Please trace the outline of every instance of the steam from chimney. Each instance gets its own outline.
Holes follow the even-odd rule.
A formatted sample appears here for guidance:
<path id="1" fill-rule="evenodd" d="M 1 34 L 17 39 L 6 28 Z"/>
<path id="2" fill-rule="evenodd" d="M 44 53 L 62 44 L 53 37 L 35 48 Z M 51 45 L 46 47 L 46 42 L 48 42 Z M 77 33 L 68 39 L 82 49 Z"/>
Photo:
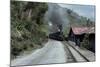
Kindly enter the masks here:
<path id="1" fill-rule="evenodd" d="M 66 25 L 67 27 L 67 25 L 69 22 L 67 18 L 67 16 L 66 9 L 63 8 L 58 5 L 59 4 L 53 3 L 48 3 L 48 10 L 45 15 L 45 20 L 49 23 L 47 24 L 52 24 L 52 28 L 50 25 L 50 31 L 52 32 L 56 32 L 60 29 L 59 28 L 58 26 L 62 25 L 62 30 Z"/>

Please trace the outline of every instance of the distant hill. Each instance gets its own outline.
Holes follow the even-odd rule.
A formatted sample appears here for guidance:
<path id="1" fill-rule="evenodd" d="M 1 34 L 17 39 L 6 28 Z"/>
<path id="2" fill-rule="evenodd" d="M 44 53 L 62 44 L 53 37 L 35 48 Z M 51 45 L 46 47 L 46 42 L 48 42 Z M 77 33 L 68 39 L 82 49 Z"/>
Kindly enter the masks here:
<path id="1" fill-rule="evenodd" d="M 87 26 L 88 25 L 93 26 L 94 25 L 94 21 L 93 21 L 90 19 L 86 17 L 82 16 L 81 16 L 72 10 L 71 9 L 63 8 L 65 9 L 67 14 L 67 18 L 69 19 L 69 24 L 72 26 Z"/>
<path id="2" fill-rule="evenodd" d="M 69 31 L 70 27 L 74 26 L 78 27 L 76 26 L 82 26 L 80 27 L 84 26 L 89 27 L 90 26 L 91 27 L 95 26 L 95 22 L 90 19 L 86 17 L 81 16 L 72 10 L 67 8 L 63 8 L 66 12 L 67 17 L 66 17 L 69 21 L 68 25 L 66 25 L 66 27 L 64 29 L 65 35 L 69 33 Z"/>

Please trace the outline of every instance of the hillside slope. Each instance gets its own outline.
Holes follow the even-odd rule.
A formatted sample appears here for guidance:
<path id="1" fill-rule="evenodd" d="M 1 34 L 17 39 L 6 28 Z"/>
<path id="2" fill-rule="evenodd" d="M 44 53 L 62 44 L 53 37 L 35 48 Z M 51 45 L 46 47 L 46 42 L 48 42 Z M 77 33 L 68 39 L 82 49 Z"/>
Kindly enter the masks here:
<path id="1" fill-rule="evenodd" d="M 11 1 L 11 58 L 13 58 L 20 54 L 22 52 L 26 50 L 29 50 L 38 48 L 42 47 L 42 43 L 45 41 L 46 41 L 47 26 L 48 25 L 44 24 L 44 15 L 48 8 L 46 7 L 48 7 L 46 3 L 29 2 L 21 1 Z"/>

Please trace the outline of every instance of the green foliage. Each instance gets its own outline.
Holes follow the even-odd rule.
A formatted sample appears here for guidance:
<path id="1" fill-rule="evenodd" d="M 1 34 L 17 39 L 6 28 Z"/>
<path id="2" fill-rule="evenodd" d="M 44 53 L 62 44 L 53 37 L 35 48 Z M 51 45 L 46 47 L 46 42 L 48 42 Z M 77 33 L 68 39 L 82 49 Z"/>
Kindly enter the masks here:
<path id="1" fill-rule="evenodd" d="M 67 9 L 66 14 L 67 12 L 67 18 L 69 21 L 69 23 L 68 23 L 63 31 L 65 36 L 67 36 L 69 34 L 69 30 L 72 25 L 72 27 L 76 26 L 77 28 L 77 26 L 86 27 L 84 26 L 89 27 L 93 26 L 91 27 L 95 26 L 95 22 L 94 22 L 87 18 L 82 16 L 80 16 L 72 10 L 71 9 Z"/>
<path id="2" fill-rule="evenodd" d="M 12 58 L 17 56 L 18 55 L 22 52 L 26 50 L 36 49 L 42 46 L 42 42 L 46 41 L 46 36 L 47 30 L 45 29 L 47 29 L 44 22 L 44 15 L 48 8 L 46 3 L 31 2 L 17 1 L 11 1 L 11 52 Z"/>
<path id="3" fill-rule="evenodd" d="M 64 28 L 63 33 L 65 37 L 69 37 L 68 36 L 70 30 L 70 27 L 68 26 Z"/>
<path id="4" fill-rule="evenodd" d="M 93 26 L 94 24 L 94 22 L 87 18 L 79 15 L 72 10 L 71 9 L 67 9 L 66 13 L 67 13 L 69 21 L 69 25 L 74 26 Z"/>
<path id="5" fill-rule="evenodd" d="M 89 44 L 89 34 L 85 34 L 83 41 L 81 43 L 81 47 L 83 47 L 89 49 L 90 45 Z"/>

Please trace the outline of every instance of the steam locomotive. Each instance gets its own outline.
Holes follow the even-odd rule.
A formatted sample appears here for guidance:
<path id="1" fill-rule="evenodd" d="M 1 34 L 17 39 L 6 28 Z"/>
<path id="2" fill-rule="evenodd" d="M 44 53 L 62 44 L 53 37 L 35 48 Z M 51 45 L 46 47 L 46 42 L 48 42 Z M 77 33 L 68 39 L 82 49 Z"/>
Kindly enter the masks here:
<path id="1" fill-rule="evenodd" d="M 60 41 L 64 41 L 64 40 L 68 41 L 68 38 L 63 35 L 62 29 L 62 25 L 57 25 L 57 26 L 59 30 L 58 31 L 54 33 L 50 33 L 49 35 L 49 39 L 52 39 Z"/>
<path id="2" fill-rule="evenodd" d="M 65 39 L 64 35 L 60 32 L 57 32 L 49 34 L 49 38 L 52 39 L 60 41 L 64 41 Z"/>

